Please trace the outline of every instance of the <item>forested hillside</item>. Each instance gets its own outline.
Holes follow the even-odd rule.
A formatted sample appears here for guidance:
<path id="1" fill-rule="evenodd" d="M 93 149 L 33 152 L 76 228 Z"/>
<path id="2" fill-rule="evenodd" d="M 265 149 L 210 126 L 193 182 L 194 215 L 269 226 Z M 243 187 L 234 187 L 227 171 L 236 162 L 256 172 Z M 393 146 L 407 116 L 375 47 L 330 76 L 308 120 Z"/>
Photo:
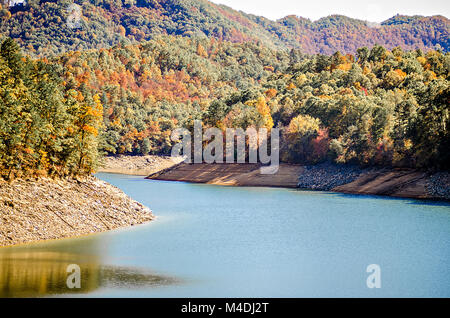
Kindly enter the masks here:
<path id="1" fill-rule="evenodd" d="M 357 163 L 363 165 L 374 165 L 448 169 L 450 161 L 450 113 L 450 87 L 449 83 L 450 65 L 450 55 L 434 51 L 404 51 L 398 47 L 390 51 L 380 46 L 375 46 L 371 49 L 365 48 L 358 49 L 356 55 L 336 53 L 331 56 L 319 55 L 308 57 L 290 67 L 286 72 L 272 75 L 251 93 L 247 91 L 218 102 L 225 110 L 218 119 L 225 124 L 239 125 L 240 109 L 246 105 L 257 105 L 258 109 L 270 108 L 271 123 L 283 130 L 281 154 L 283 161 L 302 163 L 315 163 L 330 159 L 340 163 Z"/>
<path id="2" fill-rule="evenodd" d="M 177 127 L 191 126 L 194 119 L 201 119 L 213 100 L 227 97 L 238 91 L 260 86 L 259 82 L 275 72 L 282 72 L 289 64 L 290 56 L 285 52 L 278 52 L 253 43 L 236 44 L 211 40 L 194 40 L 190 38 L 165 36 L 145 43 L 83 52 L 71 52 L 50 60 L 56 63 L 67 89 L 76 89 L 83 95 L 99 94 L 104 110 L 104 130 L 101 149 L 110 153 L 132 153 L 136 154 L 159 153 L 169 154 L 172 144 L 170 137 L 171 131 Z"/>
<path id="3" fill-rule="evenodd" d="M 280 127 L 282 134 L 281 154 L 283 162 L 314 163 L 326 160 L 367 165 L 387 165 L 428 168 L 448 168 L 449 156 L 450 55 L 435 51 L 407 51 L 397 48 L 390 51 L 380 46 L 358 49 L 357 55 L 304 55 L 300 51 L 280 52 L 252 43 L 236 44 L 213 40 L 164 36 L 148 42 L 105 49 L 67 53 L 51 59 L 32 60 L 21 55 L 17 46 L 11 39 L 4 40 L 0 48 L 1 101 L 0 114 L 0 140 L 2 173 L 7 175 L 29 171 L 64 175 L 89 172 L 94 168 L 98 152 L 132 154 L 169 154 L 173 143 L 170 139 L 171 132 L 178 127 L 192 127 L 194 119 L 201 119 L 206 126 L 243 128 Z"/>
<path id="4" fill-rule="evenodd" d="M 9 179 L 22 176 L 29 177 L 35 175 L 39 176 L 52 175 L 62 176 L 86 174 L 91 173 L 96 165 L 98 150 L 98 133 L 102 125 L 102 106 L 98 95 L 92 95 L 87 91 L 82 97 L 80 92 L 65 85 L 57 71 L 55 66 L 44 61 L 32 60 L 22 55 L 17 44 L 11 39 L 6 39 L 0 43 L 0 178 Z"/>
<path id="5" fill-rule="evenodd" d="M 449 22 L 445 17 L 393 17 L 378 27 L 370 27 L 364 22 L 338 16 L 327 17 L 315 22 L 295 17 L 287 17 L 276 22 L 242 13 L 201 0 L 75 1 L 82 6 L 82 15 L 67 25 L 67 16 L 77 13 L 66 9 L 70 1 L 30 1 L 25 6 L 3 7 L 1 14 L 0 62 L 0 176 L 7 178 L 23 175 L 68 175 L 87 174 L 94 170 L 99 154 L 170 154 L 173 143 L 169 138 L 176 127 L 192 127 L 194 119 L 201 119 L 205 126 L 243 128 L 253 127 L 280 128 L 282 134 L 281 159 L 286 162 L 307 164 L 330 160 L 338 162 L 371 165 L 448 169 L 450 143 L 449 126 L 450 84 Z"/>
<path id="6" fill-rule="evenodd" d="M 267 47 L 279 49 L 301 48 L 304 53 L 332 54 L 337 51 L 344 53 L 355 53 L 357 48 L 364 46 L 382 45 L 389 49 L 400 45 L 403 49 L 435 49 L 437 45 L 446 52 L 450 48 L 449 20 L 441 16 L 427 17 L 413 16 L 415 17 L 397 16 L 377 25 L 341 16 L 329 16 L 313 22 L 308 19 L 290 16 L 277 21 L 272 21 L 265 18 L 238 12 L 230 8 L 203 0 L 66 0 L 59 1 L 41 0 L 28 0 L 25 6 L 18 5 L 13 7 L 4 6 L 0 11 L 0 34 L 13 38 L 27 52 L 35 56 L 48 56 L 69 51 L 106 48 L 121 43 L 133 43 L 152 39 L 157 35 L 181 35 L 187 37 L 206 37 L 238 43 L 247 42 L 260 42 Z M 68 6 L 74 2 L 82 7 L 79 13 Z"/>
<path id="7" fill-rule="evenodd" d="M 331 56 L 321 55 L 308 56 L 294 50 L 289 53 L 271 50 L 252 43 L 241 44 L 167 36 L 139 45 L 119 46 L 106 50 L 67 53 L 50 61 L 57 64 L 67 89 L 75 89 L 83 96 L 99 95 L 104 109 L 104 129 L 101 140 L 101 150 L 110 153 L 155 154 L 169 154 L 172 144 L 169 136 L 175 127 L 191 127 L 194 119 L 202 119 L 205 124 L 224 129 L 228 127 L 277 127 L 282 129 L 282 159 L 287 162 L 312 163 L 330 159 L 343 163 L 358 163 L 364 165 L 390 165 L 414 167 L 447 167 L 449 161 L 449 85 L 450 55 L 435 51 L 404 51 L 399 48 L 388 50 L 381 46 L 358 49 L 356 55 L 336 53 Z"/>

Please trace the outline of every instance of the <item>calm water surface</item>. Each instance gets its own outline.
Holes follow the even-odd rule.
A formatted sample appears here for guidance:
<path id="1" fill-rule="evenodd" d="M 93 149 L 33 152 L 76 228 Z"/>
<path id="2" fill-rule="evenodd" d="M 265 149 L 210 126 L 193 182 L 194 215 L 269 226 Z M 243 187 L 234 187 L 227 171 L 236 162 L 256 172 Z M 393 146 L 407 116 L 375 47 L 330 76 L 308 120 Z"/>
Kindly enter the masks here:
<path id="1" fill-rule="evenodd" d="M 73 296 L 106 297 L 394 297 L 450 297 L 450 204 L 446 203 L 304 191 L 287 189 L 241 188 L 144 180 L 140 177 L 106 174 L 98 174 L 100 178 L 120 188 L 135 199 L 150 207 L 159 218 L 147 225 L 92 236 L 0 249 L 0 296 Z M 78 292 L 66 288 L 66 269 L 69 264 L 78 264 L 81 268 L 82 288 Z M 366 284 L 368 264 L 380 264 L 382 289 L 368 289 Z"/>

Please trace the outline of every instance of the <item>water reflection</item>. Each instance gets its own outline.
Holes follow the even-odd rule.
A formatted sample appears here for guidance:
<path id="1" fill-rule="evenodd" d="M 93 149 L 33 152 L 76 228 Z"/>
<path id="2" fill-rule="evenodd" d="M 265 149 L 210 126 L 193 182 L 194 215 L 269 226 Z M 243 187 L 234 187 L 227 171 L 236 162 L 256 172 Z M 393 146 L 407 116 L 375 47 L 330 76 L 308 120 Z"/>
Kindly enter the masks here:
<path id="1" fill-rule="evenodd" d="M 116 266 L 102 265 L 101 252 L 93 240 L 83 240 L 84 244 L 76 244 L 69 248 L 56 244 L 41 244 L 19 247 L 0 249 L 0 297 L 40 297 L 65 294 L 84 294 L 92 292 L 100 288 L 149 288 L 169 285 L 177 283 L 177 279 L 159 275 L 147 270 Z M 80 266 L 81 272 L 81 289 L 69 289 L 66 284 L 68 275 L 67 268 L 69 264 L 76 264 Z"/>

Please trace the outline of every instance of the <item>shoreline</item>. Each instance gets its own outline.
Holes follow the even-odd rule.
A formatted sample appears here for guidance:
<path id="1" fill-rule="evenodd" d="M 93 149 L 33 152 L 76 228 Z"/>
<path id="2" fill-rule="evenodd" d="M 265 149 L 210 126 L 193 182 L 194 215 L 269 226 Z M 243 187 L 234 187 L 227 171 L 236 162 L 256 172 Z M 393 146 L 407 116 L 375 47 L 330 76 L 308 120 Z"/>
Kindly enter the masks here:
<path id="1" fill-rule="evenodd" d="M 45 178 L 29 180 L 17 179 L 12 182 L 0 181 L 0 204 L 2 208 L 0 216 L 2 220 L 0 224 L 0 247 L 19 246 L 26 244 L 70 238 L 75 238 L 145 224 L 155 219 L 150 209 L 132 199 L 119 189 L 92 176 L 79 179 L 53 179 Z"/>
<path id="2" fill-rule="evenodd" d="M 198 183 L 227 186 L 260 187 L 297 188 L 298 182 L 298 175 L 304 171 L 304 166 L 289 164 L 280 164 L 278 172 L 272 175 L 265 175 L 260 173 L 261 165 L 257 164 L 188 164 L 182 163 L 175 166 L 147 176 L 146 179 L 170 181 L 178 181 L 194 183 Z"/>
<path id="3" fill-rule="evenodd" d="M 140 157 L 118 156 L 120 157 L 108 157 L 108 161 L 113 163 L 112 167 L 101 168 L 98 172 L 119 173 L 126 175 L 135 175 L 136 167 L 141 170 L 141 175 L 147 179 L 209 184 L 227 186 L 289 188 L 316 191 L 324 191 L 360 195 L 371 195 L 450 202 L 450 172 L 429 173 L 412 169 L 386 168 L 363 168 L 325 163 L 312 166 L 305 166 L 282 163 L 275 175 L 261 175 L 259 164 L 186 164 L 167 157 L 150 156 Z M 9 182 L 0 180 L 0 219 L 0 248 L 63 239 L 83 237 L 108 231 L 146 224 L 155 219 L 150 209 L 126 195 L 123 191 L 93 176 L 80 179 L 56 179 L 44 178 L 27 180 L 19 179 Z M 144 175 L 148 171 L 152 171 L 149 175 Z"/>
<path id="4" fill-rule="evenodd" d="M 156 180 L 190 182 L 229 186 L 245 186 L 295 188 L 353 194 L 361 194 L 440 201 L 450 201 L 450 172 L 442 172 L 430 173 L 416 169 L 400 168 L 374 167 L 362 168 L 357 166 L 341 165 L 330 163 L 325 163 L 309 166 L 281 163 L 279 171 L 273 175 L 262 175 L 258 172 L 261 165 L 257 164 L 186 164 L 179 161 L 167 166 L 159 163 L 159 161 L 167 161 L 168 157 L 150 156 L 156 164 L 145 167 L 151 172 L 145 178 Z M 109 162 L 113 162 L 115 169 L 119 168 L 121 174 L 133 175 L 134 170 L 127 168 L 133 165 L 133 161 L 143 162 L 141 157 L 120 156 L 118 157 L 108 157 Z M 128 163 L 122 167 L 121 162 Z M 98 172 L 109 172 L 104 169 Z"/>
<path id="5" fill-rule="evenodd" d="M 146 176 L 174 166 L 183 161 L 183 158 L 172 159 L 171 157 L 165 156 L 148 155 L 144 156 L 136 156 L 119 155 L 115 156 L 107 156 L 103 158 L 100 166 L 97 170 L 97 172 L 122 174 L 127 175 Z"/>
<path id="6" fill-rule="evenodd" d="M 91 237 L 97 235 L 103 234 L 104 233 L 117 231 L 130 229 L 130 227 L 124 226 L 126 227 L 121 227 L 109 230 L 84 234 L 77 235 L 58 238 L 45 239 L 20 243 L 15 244 L 11 245 L 0 245 L 0 250 L 10 248 L 21 247 L 25 247 L 38 244 L 47 243 L 57 242 L 63 240 L 79 239 Z M 152 220 L 147 222 L 131 226 L 132 227 L 141 226 L 150 224 L 151 221 L 154 221 L 158 218 L 154 217 Z"/>

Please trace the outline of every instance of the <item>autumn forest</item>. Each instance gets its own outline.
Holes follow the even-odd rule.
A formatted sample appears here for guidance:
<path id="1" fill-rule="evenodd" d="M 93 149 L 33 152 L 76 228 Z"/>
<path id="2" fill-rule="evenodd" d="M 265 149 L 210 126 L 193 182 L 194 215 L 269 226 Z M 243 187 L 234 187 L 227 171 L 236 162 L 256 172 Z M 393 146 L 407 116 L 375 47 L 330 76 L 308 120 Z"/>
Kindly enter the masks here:
<path id="1" fill-rule="evenodd" d="M 194 119 L 202 120 L 206 127 L 231 128 L 281 128 L 281 160 L 289 163 L 312 164 L 328 161 L 366 166 L 412 167 L 422 169 L 449 169 L 450 84 L 449 23 L 445 17 L 395 17 L 385 22 L 377 29 L 359 26 L 360 21 L 339 17 L 331 17 L 314 22 L 291 17 L 276 22 L 244 14 L 204 1 L 78 1 L 84 9 L 81 27 L 75 30 L 63 26 L 67 15 L 63 1 L 29 1 L 28 5 L 1 9 L 0 76 L 0 164 L 2 177 L 9 178 L 26 175 L 51 175 L 62 176 L 92 173 L 101 156 L 111 154 L 170 154 L 172 146 L 171 133 L 177 127 L 192 127 Z"/>

